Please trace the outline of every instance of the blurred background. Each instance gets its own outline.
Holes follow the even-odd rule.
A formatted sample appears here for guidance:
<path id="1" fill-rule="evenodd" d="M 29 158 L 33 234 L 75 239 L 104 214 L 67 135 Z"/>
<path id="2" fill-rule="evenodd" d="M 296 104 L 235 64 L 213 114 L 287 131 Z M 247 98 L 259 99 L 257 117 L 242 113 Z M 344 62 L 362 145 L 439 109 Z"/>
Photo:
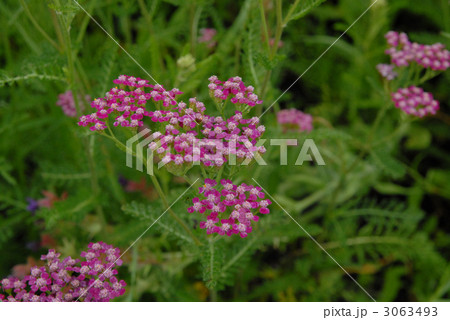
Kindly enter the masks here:
<path id="1" fill-rule="evenodd" d="M 412 121 L 392 104 L 375 124 L 379 110 L 390 105 L 389 89 L 375 68 L 379 63 L 389 63 L 384 35 L 390 30 L 406 32 L 412 41 L 425 44 L 442 43 L 450 47 L 449 0 L 338 0 L 272 1 L 84 0 L 78 2 L 160 84 L 183 91 L 182 100 L 195 96 L 213 111 L 208 91 L 208 77 L 216 75 L 223 80 L 238 74 L 265 102 L 253 111 L 255 116 L 267 108 L 372 4 L 371 9 L 293 86 L 260 118 L 267 130 L 264 138 L 313 138 L 327 165 L 293 166 L 301 147 L 289 149 L 288 166 L 279 166 L 279 147 L 267 145 L 266 167 L 253 166 L 240 172 L 236 181 L 250 183 L 254 177 L 377 301 L 438 301 L 450 299 L 450 221 L 447 217 L 450 197 L 449 108 L 449 72 L 443 72 L 421 86 L 442 104 L 437 115 Z M 61 107 L 76 96 L 85 112 L 89 113 L 91 99 L 104 96 L 119 75 L 125 74 L 152 80 L 74 1 L 3 0 L 0 5 L 0 279 L 12 275 L 22 278 L 50 247 L 74 257 L 92 241 L 104 241 L 125 250 L 164 210 L 148 176 L 125 166 L 125 154 L 110 141 L 77 125 L 76 113 Z M 247 239 L 230 237 L 216 242 L 212 258 L 210 248 L 194 246 L 170 216 L 165 216 L 125 256 L 119 275 L 129 283 L 123 301 L 371 301 L 367 295 L 274 203 L 270 215 L 264 216 Z M 283 133 L 275 117 L 280 109 L 295 108 L 314 116 L 314 129 L 309 133 Z M 185 211 L 197 191 L 193 189 L 172 207 L 201 240 L 207 242 L 207 235 L 197 227 L 200 218 Z M 188 187 L 187 181 L 162 171 L 157 176 L 172 201 Z M 200 175 L 193 169 L 192 178 Z"/>

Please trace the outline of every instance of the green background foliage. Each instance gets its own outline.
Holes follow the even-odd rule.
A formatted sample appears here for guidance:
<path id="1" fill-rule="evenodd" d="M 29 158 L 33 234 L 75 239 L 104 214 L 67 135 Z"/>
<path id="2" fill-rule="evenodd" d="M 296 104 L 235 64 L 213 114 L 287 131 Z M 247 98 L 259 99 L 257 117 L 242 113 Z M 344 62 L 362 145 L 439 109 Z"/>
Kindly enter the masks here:
<path id="1" fill-rule="evenodd" d="M 265 138 L 298 138 L 299 147 L 289 147 L 287 167 L 279 165 L 279 147 L 267 145 L 266 166 L 249 166 L 233 177 L 235 183 L 261 184 L 284 209 L 273 203 L 270 214 L 261 218 L 247 239 L 209 237 L 197 226 L 202 217 L 186 211 L 200 184 L 196 184 L 171 207 L 202 243 L 200 247 L 169 214 L 163 216 L 124 256 L 120 274 L 128 283 L 124 301 L 371 301 L 369 297 L 291 220 L 286 211 L 378 301 L 441 301 L 450 299 L 449 230 L 450 167 L 449 140 L 449 72 L 442 74 L 423 85 L 442 105 L 437 116 L 412 121 L 392 106 L 375 65 L 388 62 L 384 34 L 390 30 L 406 31 L 413 41 L 429 44 L 440 42 L 450 47 L 449 5 L 447 0 L 380 0 L 315 64 L 316 59 L 371 5 L 370 0 L 231 1 L 79 0 L 84 9 L 165 88 L 180 87 L 183 101 L 194 96 L 205 102 L 208 112 L 215 109 L 208 95 L 207 78 L 215 73 L 221 80 L 238 74 L 264 99 L 263 110 L 276 103 L 261 119 L 266 128 Z M 7 0 L 0 2 L 0 245 L 0 279 L 12 273 L 15 266 L 27 263 L 27 256 L 36 259 L 50 247 L 73 257 L 91 241 L 105 241 L 124 250 L 165 211 L 147 175 L 125 166 L 125 154 L 109 140 L 76 125 L 76 119 L 66 117 L 56 105 L 57 95 L 69 89 L 83 96 L 100 97 L 113 85 L 112 80 L 122 73 L 148 79 L 148 75 L 72 1 Z M 314 130 L 310 133 L 284 134 L 276 123 L 275 111 L 293 107 L 314 115 Z M 314 139 L 327 165 L 319 167 L 313 163 L 293 166 L 305 138 Z M 190 184 L 163 171 L 156 173 L 171 204 Z M 42 198 L 42 190 L 68 194 L 67 199 L 31 214 L 27 209 L 27 198 Z M 119 177 L 147 183 L 149 193 L 127 192 L 119 182 Z M 198 41 L 201 28 L 216 28 L 215 44 L 212 48 Z M 282 47 L 269 46 L 269 38 L 282 40 Z M 179 62 L 183 56 L 196 59 L 188 65 Z M 189 175 L 196 179 L 201 174 L 195 169 Z M 300 75 L 300 80 L 278 99 Z"/>

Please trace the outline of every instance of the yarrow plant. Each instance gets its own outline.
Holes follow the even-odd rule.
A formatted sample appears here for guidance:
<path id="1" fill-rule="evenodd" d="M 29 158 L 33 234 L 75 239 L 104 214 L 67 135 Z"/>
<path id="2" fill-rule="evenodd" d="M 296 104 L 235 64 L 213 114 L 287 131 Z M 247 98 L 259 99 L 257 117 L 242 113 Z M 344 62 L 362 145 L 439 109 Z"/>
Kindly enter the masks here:
<path id="1" fill-rule="evenodd" d="M 433 99 L 433 95 L 416 86 L 416 85 L 421 84 L 435 76 L 440 72 L 447 70 L 450 66 L 450 53 L 443 44 L 437 43 L 430 45 L 425 45 L 410 41 L 406 33 L 400 33 L 393 31 L 389 31 L 385 36 L 389 48 L 384 52 L 390 56 L 391 64 L 381 64 L 377 65 L 377 69 L 383 78 L 390 82 L 396 79 L 404 86 L 405 78 L 400 76 L 406 68 L 412 69 L 412 76 L 405 80 L 412 84 L 406 87 L 399 87 L 390 94 L 395 106 L 403 111 L 407 114 L 419 117 L 436 114 L 439 109 L 439 102 Z"/>
<path id="2" fill-rule="evenodd" d="M 299 132 L 309 132 L 314 128 L 312 123 L 313 119 L 311 115 L 302 112 L 302 111 L 295 109 L 288 109 L 286 110 L 282 110 L 277 113 L 277 121 L 281 126 L 284 132 L 290 131 Z"/>
<path id="3" fill-rule="evenodd" d="M 270 214 L 268 206 L 272 203 L 265 196 L 260 187 L 243 184 L 237 185 L 233 184 L 231 180 L 222 179 L 219 184 L 214 180 L 206 178 L 204 186 L 199 188 L 200 197 L 193 198 L 193 205 L 187 209 L 189 213 L 197 212 L 206 216 L 206 221 L 200 222 L 200 228 L 206 229 L 208 235 L 213 233 L 230 236 L 234 234 L 238 234 L 243 238 L 252 232 L 252 223 L 259 220 L 258 213 L 263 214 Z"/>
<path id="4" fill-rule="evenodd" d="M 254 92 L 254 88 L 243 83 L 241 77 L 234 77 L 222 83 L 216 76 L 210 77 L 210 93 L 223 111 L 223 105 L 228 100 L 236 106 L 235 114 L 229 118 L 222 116 L 215 117 L 205 114 L 206 105 L 195 98 L 189 98 L 188 104 L 182 101 L 176 102 L 175 97 L 183 93 L 177 89 L 166 91 L 161 85 L 150 85 L 147 80 L 122 75 L 114 81 L 121 88 L 113 88 L 103 98 L 95 99 L 91 106 L 98 111 L 81 117 L 78 125 L 83 126 L 90 126 L 90 130 L 102 132 L 108 127 L 107 123 L 109 115 L 114 114 L 114 126 L 137 128 L 144 126 L 144 119 L 148 120 L 150 128 L 154 130 L 149 148 L 154 152 L 157 159 L 166 165 L 167 170 L 177 175 L 183 175 L 197 162 L 206 167 L 220 167 L 232 158 L 237 158 L 237 163 L 241 163 L 246 159 L 252 159 L 256 153 L 264 154 L 266 150 L 263 146 L 257 146 L 258 141 L 265 131 L 265 127 L 259 124 L 259 118 L 255 117 L 249 119 L 243 118 L 251 107 L 262 102 Z M 154 108 L 150 107 L 147 102 L 153 102 Z"/>
<path id="5" fill-rule="evenodd" d="M 88 244 L 88 250 L 80 254 L 82 259 L 76 259 L 69 257 L 60 260 L 61 254 L 52 249 L 45 255 L 40 256 L 45 266 L 36 266 L 31 268 L 31 273 L 22 279 L 11 277 L 0 280 L 0 301 L 7 302 L 21 301 L 26 302 L 64 302 L 77 301 L 106 302 L 125 294 L 126 281 L 117 279 L 117 267 L 121 265 L 120 250 L 103 242 Z"/>
<path id="6" fill-rule="evenodd" d="M 122 143 L 114 136 L 110 126 L 110 120 L 114 126 L 135 130 L 140 127 L 148 126 L 153 132 L 148 146 L 152 155 L 162 163 L 167 170 L 173 174 L 186 177 L 186 172 L 196 164 L 200 164 L 204 179 L 214 177 L 219 180 L 225 165 L 247 164 L 258 155 L 267 152 L 263 145 L 259 147 L 258 143 L 266 128 L 259 124 L 259 117 L 245 118 L 246 114 L 256 105 L 262 103 L 251 86 L 247 86 L 238 75 L 223 82 L 213 75 L 209 79 L 209 93 L 221 115 L 217 116 L 207 115 L 205 104 L 194 97 L 189 99 L 187 103 L 174 99 L 183 92 L 177 89 L 166 90 L 160 85 L 150 85 L 147 80 L 129 76 L 122 75 L 113 82 L 119 86 L 108 91 L 105 97 L 95 99 L 91 104 L 95 112 L 81 117 L 78 125 L 89 126 L 92 131 L 97 131 L 115 141 L 118 146 Z M 213 233 L 232 235 L 237 233 L 245 237 L 252 231 L 251 222 L 259 219 L 258 213 L 265 214 L 269 213 L 270 200 L 264 200 L 264 195 L 259 187 L 248 186 L 244 184 L 237 186 L 232 184 L 230 180 L 222 180 L 223 190 L 219 191 L 213 188 L 216 184 L 215 180 L 207 179 L 204 187 L 200 188 L 200 197 L 206 199 L 194 198 L 194 205 L 187 211 L 210 212 L 205 223 L 201 223 L 200 228 L 206 228 L 208 234 Z M 297 118 L 297 124 L 304 130 L 311 130 L 311 117 L 303 114 Z M 152 175 L 152 179 L 158 193 L 166 204 L 168 204 L 156 178 Z M 233 114 L 227 118 L 225 107 L 229 101 L 234 108 Z M 177 217 L 176 219 L 184 228 L 189 229 Z M 227 207 L 234 207 L 228 214 Z M 106 128 L 111 135 L 105 133 Z M 174 217 L 176 214 L 169 210 Z"/>

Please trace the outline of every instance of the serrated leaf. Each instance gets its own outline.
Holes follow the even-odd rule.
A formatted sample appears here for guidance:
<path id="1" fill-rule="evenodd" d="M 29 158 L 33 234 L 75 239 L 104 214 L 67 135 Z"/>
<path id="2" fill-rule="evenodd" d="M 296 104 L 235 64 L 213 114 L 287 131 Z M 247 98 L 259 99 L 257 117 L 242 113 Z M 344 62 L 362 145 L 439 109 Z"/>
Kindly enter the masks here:
<path id="1" fill-rule="evenodd" d="M 66 81 L 66 79 L 60 76 L 47 74 L 40 74 L 32 72 L 28 74 L 15 76 L 9 76 L 5 74 L 1 75 L 0 76 L 0 87 L 2 87 L 6 85 L 11 85 L 17 82 L 25 80 L 37 79 L 39 80 L 60 81 Z"/>
<path id="2" fill-rule="evenodd" d="M 254 83 L 256 87 L 259 87 L 259 83 L 257 74 L 255 66 L 255 58 L 259 51 L 258 44 L 260 44 L 260 41 L 258 41 L 258 27 L 260 22 L 254 17 L 251 22 L 247 31 L 247 36 L 244 40 L 245 45 L 244 46 L 245 57 L 244 64 L 248 70 L 247 73 L 251 74 Z"/>
<path id="3" fill-rule="evenodd" d="M 223 245 L 223 241 L 216 241 L 210 238 L 207 247 L 202 251 L 202 255 L 201 259 L 203 272 L 203 279 L 207 288 L 211 289 L 215 289 L 219 283 L 220 277 L 221 272 L 224 260 L 224 255 L 223 257 L 224 250 Z"/>
<path id="4" fill-rule="evenodd" d="M 42 217 L 45 221 L 46 228 L 50 229 L 56 226 L 59 222 L 64 221 L 68 221 L 81 222 L 89 211 L 93 208 L 95 200 L 93 197 L 89 197 L 87 191 L 82 190 L 85 192 L 80 192 L 80 194 L 75 195 L 71 195 L 65 200 L 55 202 L 51 208 L 40 208 L 38 212 L 37 211 L 37 216 Z"/>
<path id="5" fill-rule="evenodd" d="M 289 14 L 289 19 L 286 23 L 290 21 L 299 19 L 305 16 L 306 15 L 313 9 L 321 4 L 327 0 L 302 0 L 300 1 L 296 1 L 289 10 L 290 16 Z"/>
<path id="6" fill-rule="evenodd" d="M 122 211 L 125 213 L 141 220 L 154 220 L 158 218 L 164 211 L 161 204 L 158 202 L 154 202 L 150 205 L 145 205 L 147 204 L 140 203 L 133 201 L 132 203 L 126 204 L 122 206 Z"/>
<path id="7" fill-rule="evenodd" d="M 406 168 L 405 165 L 390 155 L 390 153 L 387 148 L 376 148 L 371 151 L 371 156 L 374 161 L 375 165 L 381 169 L 387 174 L 395 178 L 400 178 L 404 176 L 406 172 Z"/>
<path id="8" fill-rule="evenodd" d="M 271 70 L 275 68 L 280 62 L 284 60 L 286 56 L 284 55 L 278 55 L 280 54 L 275 55 L 273 59 L 271 59 L 265 54 L 260 53 L 256 53 L 255 55 L 255 59 L 258 64 L 263 66 L 266 70 Z"/>
<path id="9" fill-rule="evenodd" d="M 71 24 L 75 16 L 81 9 L 81 4 L 76 3 L 72 1 L 64 1 L 60 4 L 50 3 L 48 4 L 49 8 L 53 10 L 59 15 L 61 15 L 65 22 L 67 28 L 70 28 L 70 24 Z"/>
<path id="10" fill-rule="evenodd" d="M 428 148 L 430 144 L 432 139 L 430 131 L 425 128 L 420 127 L 416 126 L 418 127 L 412 127 L 409 131 L 408 136 L 409 136 L 405 143 L 405 147 L 409 149 L 416 150 L 422 150 Z"/>
<path id="11" fill-rule="evenodd" d="M 446 196 L 446 197 L 450 197 L 450 188 L 448 182 L 450 178 L 450 172 L 449 170 L 439 169 L 431 169 L 427 171 L 426 180 L 430 185 L 439 189 L 439 193 Z"/>
<path id="12" fill-rule="evenodd" d="M 154 229 L 155 227 L 165 232 L 169 235 L 182 241 L 191 243 L 194 241 L 186 233 L 174 220 L 163 206 L 158 202 L 154 202 L 150 205 L 145 204 L 132 201 L 131 203 L 122 206 L 122 211 L 127 214 L 144 221 L 148 221 L 148 224 L 155 223 Z M 167 213 L 168 217 L 164 217 Z"/>
<path id="13" fill-rule="evenodd" d="M 340 140 L 344 140 L 348 141 L 353 139 L 353 137 L 347 133 L 341 130 L 333 128 L 321 128 L 313 130 L 311 133 L 308 134 L 308 138 L 322 140 L 327 139 Z"/>

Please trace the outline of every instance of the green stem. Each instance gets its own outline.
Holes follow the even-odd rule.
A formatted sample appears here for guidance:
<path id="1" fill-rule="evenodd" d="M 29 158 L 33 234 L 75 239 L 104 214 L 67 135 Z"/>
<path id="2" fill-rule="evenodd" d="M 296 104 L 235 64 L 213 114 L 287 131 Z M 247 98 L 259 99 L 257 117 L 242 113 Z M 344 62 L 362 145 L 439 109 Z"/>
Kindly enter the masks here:
<path id="1" fill-rule="evenodd" d="M 297 7 L 298 3 L 299 5 L 300 0 L 296 0 L 291 6 L 284 20 L 283 21 L 283 28 L 289 21 L 291 16 L 294 12 Z"/>
<path id="2" fill-rule="evenodd" d="M 57 16 L 57 14 L 52 9 L 51 14 L 52 20 L 55 30 L 58 40 L 59 45 L 62 49 L 64 46 L 64 41 L 61 30 L 59 24 Z"/>
<path id="3" fill-rule="evenodd" d="M 211 278 L 210 280 L 212 283 L 215 279 L 214 278 L 214 260 L 215 248 L 214 246 L 215 238 L 209 238 L 210 261 L 209 265 L 210 269 L 210 274 Z M 211 303 L 212 302 L 216 302 L 217 300 L 217 292 L 215 288 L 213 287 L 214 288 L 210 288 Z"/>
<path id="4" fill-rule="evenodd" d="M 96 166 L 93 155 L 94 151 L 95 136 L 93 134 L 89 143 L 89 147 L 87 152 L 88 154 L 88 161 L 89 167 L 91 174 L 91 189 L 92 187 L 94 197 L 98 200 L 98 196 L 100 195 L 100 187 L 98 181 L 97 171 Z M 97 202 L 96 209 L 97 214 L 104 224 L 106 224 L 106 218 L 105 218 L 102 206 Z"/>
<path id="5" fill-rule="evenodd" d="M 189 185 L 192 185 L 196 182 L 194 181 L 193 181 L 185 175 L 183 177 Z"/>
<path id="6" fill-rule="evenodd" d="M 441 0 L 441 4 L 442 10 L 443 15 L 444 29 L 446 32 L 450 32 L 450 20 L 449 22 L 450 9 L 447 0 Z"/>
<path id="7" fill-rule="evenodd" d="M 264 4 L 263 0 L 260 0 L 260 11 L 263 28 L 266 46 L 267 48 L 267 52 L 270 52 L 270 42 L 266 19 L 264 8 Z"/>
<path id="8" fill-rule="evenodd" d="M 36 29 L 37 30 L 44 36 L 49 43 L 59 51 L 61 51 L 61 50 L 57 44 L 40 26 L 34 18 L 24 0 L 19 0 L 25 12 L 32 23 Z"/>
<path id="9" fill-rule="evenodd" d="M 390 237 L 370 236 L 365 237 L 360 237 L 347 239 L 344 243 L 340 242 L 330 242 L 322 244 L 323 248 L 327 250 L 335 249 L 343 247 L 363 245 L 372 244 L 388 244 L 407 245 L 409 240 L 399 237 Z"/>
<path id="10" fill-rule="evenodd" d="M 87 28 L 89 23 L 91 19 L 89 15 L 84 15 L 83 21 L 81 23 L 78 29 L 78 34 L 76 38 L 75 43 L 79 45 L 74 50 L 74 55 L 77 56 L 78 52 L 82 48 L 81 43 L 86 33 Z M 92 12 L 95 7 L 98 0 L 92 0 L 89 2 L 89 6 L 87 9 L 88 12 Z"/>
<path id="11" fill-rule="evenodd" d="M 2 19 L 2 22 L 7 25 L 3 28 L 9 28 L 13 29 L 10 24 L 11 23 L 14 27 L 21 35 L 26 43 L 35 54 L 41 54 L 41 48 L 37 45 L 32 37 L 28 35 L 26 30 L 19 21 L 17 17 L 21 12 L 21 10 L 18 10 L 14 13 L 9 11 L 7 6 L 3 3 L 4 1 L 0 3 L 0 10 L 3 14 L 3 16 L 11 17 L 9 21 Z M 6 36 L 8 32 L 2 32 L 2 35 Z"/>
<path id="12" fill-rule="evenodd" d="M 67 76 L 69 85 L 74 101 L 75 107 L 77 111 L 77 116 L 81 116 L 81 110 L 78 98 L 78 92 L 75 83 L 75 77 L 76 71 L 75 66 L 74 51 L 73 51 L 70 33 L 70 27 L 64 17 L 61 14 L 57 16 L 60 28 L 61 28 L 64 42 L 64 47 L 66 54 L 68 66 Z M 94 159 L 94 148 L 95 138 L 93 135 L 89 142 L 88 138 L 83 139 L 84 148 L 86 149 L 88 163 L 91 175 L 91 187 L 93 192 L 93 196 L 97 199 L 100 194 L 100 188 L 98 180 L 96 165 Z M 106 224 L 106 220 L 104 215 L 102 206 L 97 201 L 96 210 L 97 214 L 104 224 Z M 60 7 L 60 0 L 54 0 L 55 6 Z"/>
<path id="13" fill-rule="evenodd" d="M 440 284 L 436 289 L 429 299 L 430 302 L 437 301 L 450 290 L 450 267 L 447 266 L 446 270 L 442 273 Z"/>
<path id="14" fill-rule="evenodd" d="M 199 22 L 203 8 L 204 7 L 200 6 L 197 8 L 195 8 L 195 4 L 193 4 L 192 9 L 191 33 L 191 52 L 194 57 L 195 57 L 196 51 L 198 28 L 198 26 Z"/>
<path id="15" fill-rule="evenodd" d="M 204 179 L 207 179 L 208 177 L 208 176 L 203 166 L 203 165 L 200 164 L 201 171 Z"/>
<path id="16" fill-rule="evenodd" d="M 345 181 L 345 175 L 349 173 L 353 168 L 355 168 L 358 163 L 369 151 L 373 147 L 372 142 L 374 134 L 379 125 L 387 110 L 390 105 L 386 103 L 379 111 L 366 139 L 367 145 L 360 151 L 358 155 L 352 163 L 347 167 L 343 166 L 338 181 L 337 185 L 332 194 L 327 210 L 327 215 L 331 214 L 335 207 L 338 194 L 342 187 Z"/>
<path id="17" fill-rule="evenodd" d="M 268 84 L 271 76 L 272 70 L 267 70 L 265 75 L 264 78 L 263 83 L 261 89 L 261 97 L 264 98 L 266 94 L 268 88 Z M 260 112 L 258 109 L 262 109 L 261 105 L 257 105 L 257 110 L 258 110 L 257 114 L 260 115 L 260 113 L 262 110 Z"/>
<path id="18" fill-rule="evenodd" d="M 183 220 L 179 218 L 175 212 L 171 209 L 169 203 L 165 194 L 161 187 L 160 183 L 155 175 L 150 175 L 153 184 L 165 207 L 168 211 L 170 215 L 174 218 L 193 240 L 197 244 L 195 245 L 201 246 L 202 244 L 196 236 L 192 233 L 191 229 L 187 226 Z M 115 142 L 122 150 L 127 151 L 126 146 L 113 135 L 111 131 L 108 126 L 108 130 L 111 132 L 111 136 L 103 132 L 102 135 Z M 144 156 L 142 163 L 146 166 L 147 165 L 147 161 Z"/>
<path id="19" fill-rule="evenodd" d="M 393 139 L 405 129 L 405 127 L 409 126 L 410 122 L 411 121 L 406 121 L 406 122 L 399 126 L 390 134 L 386 136 L 379 140 L 370 147 L 376 147 L 382 144 L 383 143 Z"/>
<path id="20" fill-rule="evenodd" d="M 146 5 L 144 1 L 142 0 L 138 0 L 138 4 L 140 8 L 140 10 L 143 14 L 144 18 L 146 21 L 147 25 L 149 25 L 150 27 L 151 21 L 151 17 L 148 10 Z"/>
<path id="21" fill-rule="evenodd" d="M 417 84 L 421 84 L 435 77 L 441 73 L 439 72 L 437 72 L 430 69 L 427 69 L 427 70 L 424 76 L 418 80 Z"/>
<path id="22" fill-rule="evenodd" d="M 216 180 L 219 181 L 220 181 L 223 171 L 225 166 L 222 166 L 219 171 L 216 177 Z"/>
<path id="23" fill-rule="evenodd" d="M 64 42 L 65 46 L 65 50 L 68 64 L 68 69 L 67 74 L 70 90 L 72 91 L 75 107 L 77 111 L 78 118 L 81 114 L 81 112 L 79 104 L 77 91 L 75 85 L 75 71 L 74 58 L 70 33 L 70 27 L 67 23 L 64 17 L 59 13 L 58 19 L 62 32 Z M 60 6 L 59 0 L 54 0 L 55 5 L 58 7 Z"/>
<path id="24" fill-rule="evenodd" d="M 282 0 L 276 0 L 276 17 L 277 19 L 274 43 L 271 49 L 269 43 L 267 47 L 269 58 L 271 60 L 274 58 L 278 49 L 278 45 L 281 38 L 283 28 L 282 5 Z M 264 98 L 268 89 L 270 78 L 273 70 L 267 70 L 265 74 L 261 91 L 261 97 Z M 262 113 L 262 105 L 256 105 L 256 116 L 260 116 Z M 263 17 L 264 15 L 263 24 L 266 29 L 268 28 L 265 22 L 264 8 L 261 3 L 260 10 Z M 268 37 L 268 31 L 266 30 L 265 29 L 266 37 Z M 266 40 L 269 41 L 269 39 Z"/>
<path id="25" fill-rule="evenodd" d="M 168 210 L 169 214 L 175 219 L 188 234 L 194 241 L 198 246 L 202 245 L 202 244 L 198 239 L 192 232 L 190 228 L 185 224 L 183 220 L 178 217 L 172 209 L 171 209 L 167 199 L 155 175 L 150 175 L 151 179 L 164 205 Z"/>
<path id="26" fill-rule="evenodd" d="M 280 0 L 276 0 L 276 14 L 277 20 L 275 36 L 275 40 L 273 44 L 271 55 L 272 59 L 275 55 L 277 51 L 279 42 L 281 39 L 282 32 L 283 28 L 282 7 L 282 1 Z"/>
<path id="27" fill-rule="evenodd" d="M 213 289 L 210 289 L 211 298 L 211 302 L 217 302 L 217 290 L 215 288 L 211 288 Z"/>
<path id="28" fill-rule="evenodd" d="M 131 275 L 131 284 L 129 292 L 127 299 L 127 301 L 133 301 L 134 296 L 135 292 L 137 278 L 137 274 L 138 254 L 138 242 L 132 249 L 132 260 L 130 265 L 129 268 Z"/>
<path id="29" fill-rule="evenodd" d="M 376 118 L 373 125 L 372 126 L 367 139 L 368 145 L 371 145 L 373 138 L 375 132 L 379 125 L 387 110 L 390 105 L 391 104 L 384 104 L 384 105 L 377 114 Z"/>

